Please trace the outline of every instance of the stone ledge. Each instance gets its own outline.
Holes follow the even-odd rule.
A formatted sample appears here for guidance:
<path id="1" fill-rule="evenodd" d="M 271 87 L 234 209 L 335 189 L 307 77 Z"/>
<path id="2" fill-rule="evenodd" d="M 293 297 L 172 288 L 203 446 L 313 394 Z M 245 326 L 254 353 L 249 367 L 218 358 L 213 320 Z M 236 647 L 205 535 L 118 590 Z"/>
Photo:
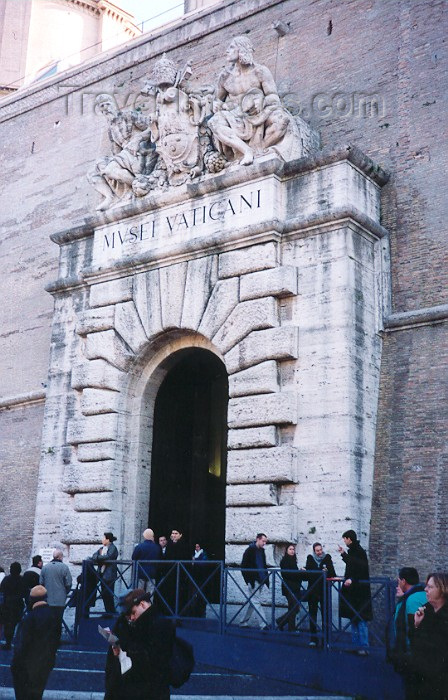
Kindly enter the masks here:
<path id="1" fill-rule="evenodd" d="M 66 493 L 74 494 L 79 493 L 90 493 L 112 491 L 113 473 L 115 464 L 111 461 L 87 462 L 73 462 L 65 465 L 62 483 L 62 490 Z"/>
<path id="2" fill-rule="evenodd" d="M 384 328 L 385 332 L 392 332 L 405 329 L 445 322 L 448 320 L 448 304 L 444 304 L 431 307 L 424 308 L 408 312 L 394 313 L 387 317 L 384 322 Z"/>

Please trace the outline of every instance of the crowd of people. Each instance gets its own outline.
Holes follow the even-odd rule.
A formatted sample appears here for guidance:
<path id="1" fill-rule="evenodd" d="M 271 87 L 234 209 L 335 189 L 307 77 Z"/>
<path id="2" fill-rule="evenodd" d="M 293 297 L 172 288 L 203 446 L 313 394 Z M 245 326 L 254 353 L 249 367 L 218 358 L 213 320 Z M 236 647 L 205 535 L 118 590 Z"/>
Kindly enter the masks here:
<path id="1" fill-rule="evenodd" d="M 147 528 L 132 554 L 138 587 L 126 594 L 121 601 L 113 630 L 115 636 L 108 655 L 106 679 L 106 700 L 141 698 L 169 698 L 170 672 L 169 664 L 176 638 L 174 623 L 169 620 L 176 599 L 182 612 L 188 600 L 185 615 L 206 616 L 206 599 L 199 592 L 205 579 L 199 566 L 190 578 L 176 572 L 171 581 L 167 575 L 168 563 L 191 561 L 190 572 L 195 571 L 195 564 L 208 561 L 208 556 L 199 542 L 191 552 L 180 530 L 173 529 L 169 538 L 161 534 L 156 543 L 153 529 Z M 69 567 L 64 563 L 62 550 L 56 547 L 51 561 L 44 565 L 40 554 L 33 557 L 31 566 L 22 575 L 20 562 L 12 562 L 8 576 L 0 566 L 0 634 L 4 639 L 1 649 L 10 650 L 14 638 L 14 651 L 11 666 L 17 700 L 39 700 L 55 661 L 67 597 L 72 588 L 72 578 Z M 295 633 L 298 613 L 307 609 L 310 648 L 322 644 L 325 621 L 326 580 L 340 580 L 339 614 L 350 626 L 354 651 L 363 657 L 369 653 L 368 623 L 373 616 L 368 558 L 353 529 L 342 534 L 343 545 L 338 548 L 345 570 L 343 576 L 337 576 L 333 560 L 320 543 L 315 541 L 303 567 L 298 564 L 295 543 L 289 543 L 280 562 L 282 593 L 288 606 L 276 620 L 277 629 Z M 448 700 L 448 573 L 430 573 L 423 585 L 415 568 L 403 566 L 398 573 L 396 605 L 388 648 L 388 659 L 403 677 L 407 700 Z M 270 629 L 263 597 L 264 586 L 269 587 L 271 578 L 265 552 L 268 539 L 265 533 L 258 533 L 254 541 L 245 549 L 241 563 L 242 575 L 247 588 L 240 626 L 249 627 L 252 617 L 262 630 Z M 78 578 L 78 586 L 92 586 L 93 596 L 88 605 L 94 606 L 98 591 L 103 601 L 106 616 L 115 617 L 115 586 L 118 576 L 116 539 L 112 532 L 105 532 L 100 548 L 89 558 L 84 574 L 92 567 L 97 571 L 90 582 Z"/>

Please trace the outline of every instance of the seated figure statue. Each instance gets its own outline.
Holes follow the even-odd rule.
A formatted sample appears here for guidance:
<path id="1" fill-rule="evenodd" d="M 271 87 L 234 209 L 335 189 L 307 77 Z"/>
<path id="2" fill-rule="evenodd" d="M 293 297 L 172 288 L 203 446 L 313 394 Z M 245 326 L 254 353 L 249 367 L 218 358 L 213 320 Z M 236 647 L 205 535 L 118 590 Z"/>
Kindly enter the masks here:
<path id="1" fill-rule="evenodd" d="M 222 72 L 218 79 L 214 112 L 208 123 L 213 135 L 216 148 L 230 161 L 237 159 L 244 165 L 252 164 L 255 155 L 271 150 L 275 151 L 286 161 L 302 156 L 300 133 L 294 118 L 281 104 L 274 79 L 268 68 L 253 61 L 254 47 L 247 36 L 236 36 L 229 45 L 226 54 L 229 64 Z"/>
<path id="2" fill-rule="evenodd" d="M 97 209 L 106 210 L 112 205 L 121 204 L 132 197 L 132 185 L 135 177 L 153 169 L 158 157 L 153 148 L 147 147 L 150 134 L 150 120 L 145 116 L 134 110 L 118 111 L 112 97 L 106 94 L 99 94 L 95 101 L 95 106 L 106 118 L 108 122 L 108 133 L 112 148 L 112 155 L 104 157 L 97 161 L 95 171 L 87 175 L 88 180 L 93 186 L 104 198 Z"/>

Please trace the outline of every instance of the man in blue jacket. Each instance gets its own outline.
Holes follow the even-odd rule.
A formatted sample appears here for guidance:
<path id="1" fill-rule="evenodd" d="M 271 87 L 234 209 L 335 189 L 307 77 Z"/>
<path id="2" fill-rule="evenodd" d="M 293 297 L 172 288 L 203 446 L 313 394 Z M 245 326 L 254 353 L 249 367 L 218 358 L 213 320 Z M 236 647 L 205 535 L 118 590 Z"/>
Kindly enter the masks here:
<path id="1" fill-rule="evenodd" d="M 132 554 L 132 560 L 138 562 L 145 562 L 138 565 L 137 570 L 137 577 L 142 584 L 142 588 L 153 595 L 155 584 L 154 582 L 158 572 L 157 565 L 151 562 L 158 562 L 161 558 L 161 549 L 160 545 L 155 543 L 154 538 L 154 533 L 152 529 L 148 528 L 143 531 L 143 541 L 136 546 Z"/>
<path id="2" fill-rule="evenodd" d="M 267 536 L 263 533 L 257 534 L 255 542 L 249 545 L 243 555 L 241 566 L 243 570 L 242 574 L 247 587 L 248 597 L 247 609 L 240 623 L 241 628 L 249 626 L 249 621 L 255 610 L 256 617 L 261 630 L 266 630 L 269 626 L 263 611 L 261 601 L 263 586 L 269 587 L 269 579 L 267 569 L 266 558 L 264 549 L 267 542 Z M 247 569 L 253 569 L 248 572 Z"/>
<path id="3" fill-rule="evenodd" d="M 395 638 L 394 643 L 389 653 L 389 657 L 393 664 L 397 672 L 406 673 L 408 664 L 410 660 L 410 651 L 409 628 L 414 626 L 414 614 L 419 608 L 427 603 L 427 597 L 425 591 L 425 584 L 419 583 L 419 575 L 417 571 L 414 567 L 404 567 L 399 570 L 398 577 L 397 593 L 398 598 L 394 615 L 394 626 Z"/>

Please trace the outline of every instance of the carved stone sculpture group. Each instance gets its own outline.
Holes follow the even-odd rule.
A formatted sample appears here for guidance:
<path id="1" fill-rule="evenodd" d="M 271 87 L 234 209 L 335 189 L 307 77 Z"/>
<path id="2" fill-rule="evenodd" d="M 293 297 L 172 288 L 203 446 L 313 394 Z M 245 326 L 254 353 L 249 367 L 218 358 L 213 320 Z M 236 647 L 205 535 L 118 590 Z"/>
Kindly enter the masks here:
<path id="1" fill-rule="evenodd" d="M 237 36 L 230 42 L 226 53 L 228 64 L 218 77 L 217 85 L 194 86 L 189 82 L 192 72 L 189 63 L 180 71 L 173 62 L 164 55 L 155 65 L 151 76 L 141 90 L 151 106 L 147 112 L 132 110 L 118 110 L 112 97 L 106 94 L 99 95 L 95 102 L 96 108 L 107 120 L 112 153 L 97 161 L 94 171 L 88 174 L 88 180 L 104 198 L 97 209 L 104 210 L 127 203 L 135 197 L 143 197 L 153 190 L 181 185 L 192 179 L 208 173 L 216 173 L 233 164 L 248 165 L 258 156 L 272 151 L 286 161 L 301 157 L 303 150 L 299 119 L 294 117 L 281 103 L 273 76 L 267 67 L 253 62 L 253 44 L 247 36 Z"/>

